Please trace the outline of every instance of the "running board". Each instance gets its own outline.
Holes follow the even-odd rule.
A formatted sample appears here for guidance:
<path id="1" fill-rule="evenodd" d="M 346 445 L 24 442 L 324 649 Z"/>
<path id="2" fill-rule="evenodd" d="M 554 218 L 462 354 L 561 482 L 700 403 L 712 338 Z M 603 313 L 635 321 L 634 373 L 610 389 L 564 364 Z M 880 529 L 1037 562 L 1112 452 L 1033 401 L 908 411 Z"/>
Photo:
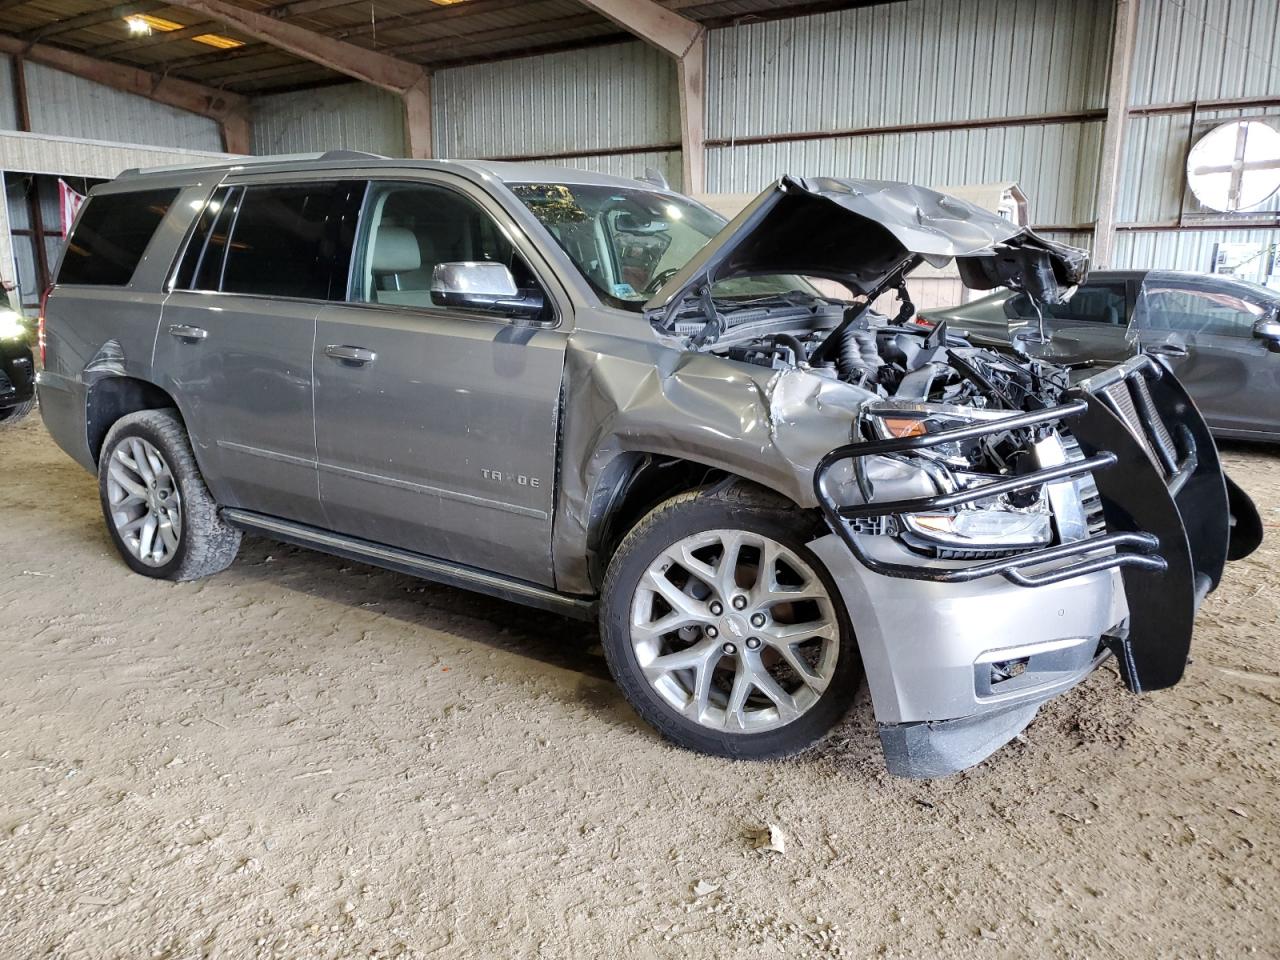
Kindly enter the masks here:
<path id="1" fill-rule="evenodd" d="M 220 515 L 229 523 L 247 532 L 443 584 L 554 612 L 580 620 L 593 620 L 596 614 L 595 601 L 563 594 L 545 587 L 467 566 L 265 515 L 234 508 L 223 508 Z"/>

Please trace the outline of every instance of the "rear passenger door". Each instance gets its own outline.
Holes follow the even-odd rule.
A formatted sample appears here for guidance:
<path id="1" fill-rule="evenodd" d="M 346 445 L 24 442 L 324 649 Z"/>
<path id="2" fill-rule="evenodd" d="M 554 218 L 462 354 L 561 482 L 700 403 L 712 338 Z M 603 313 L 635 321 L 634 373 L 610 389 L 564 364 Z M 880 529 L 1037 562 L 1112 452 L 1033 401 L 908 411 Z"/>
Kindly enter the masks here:
<path id="1" fill-rule="evenodd" d="M 313 422 L 312 353 L 317 315 L 328 298 L 344 294 L 351 239 L 363 184 L 356 181 L 293 182 L 277 180 L 228 184 L 215 191 L 193 229 L 164 307 L 157 336 L 155 365 L 179 403 L 212 493 L 220 503 L 315 525 L 324 525 L 318 490 Z"/>
<path id="2" fill-rule="evenodd" d="M 367 194 L 352 270 L 350 303 L 326 306 L 319 318 L 314 361 L 316 424 L 322 502 L 331 530 L 542 584 L 552 584 L 550 540 L 565 333 L 548 287 L 552 274 L 495 200 L 454 178 L 436 180 L 374 181 Z M 432 271 L 439 263 L 496 261 L 509 266 L 522 292 L 548 297 L 542 317 L 521 321 L 495 312 L 436 305 L 431 297 Z"/>

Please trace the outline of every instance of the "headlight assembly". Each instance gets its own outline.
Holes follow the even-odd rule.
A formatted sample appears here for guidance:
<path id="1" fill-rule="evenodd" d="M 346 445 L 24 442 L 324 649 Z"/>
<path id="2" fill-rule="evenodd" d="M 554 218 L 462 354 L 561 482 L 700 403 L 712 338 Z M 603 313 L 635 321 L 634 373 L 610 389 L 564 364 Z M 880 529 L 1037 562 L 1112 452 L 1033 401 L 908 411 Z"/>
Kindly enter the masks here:
<path id="1" fill-rule="evenodd" d="M 903 515 L 894 531 L 908 547 L 935 555 L 949 557 L 982 556 L 1030 549 L 1050 544 L 1054 537 L 1053 516 L 1043 490 L 1021 492 L 1013 497 L 999 496 L 953 507 Z M 863 502 L 926 498 L 975 487 L 1010 474 L 1010 462 L 996 458 L 988 448 L 956 442 L 888 456 L 868 458 L 860 467 L 856 483 Z M 862 420 L 866 433 L 877 439 L 912 437 L 1014 415 L 1007 411 L 994 411 L 921 402 L 904 405 L 876 404 L 863 411 Z"/>

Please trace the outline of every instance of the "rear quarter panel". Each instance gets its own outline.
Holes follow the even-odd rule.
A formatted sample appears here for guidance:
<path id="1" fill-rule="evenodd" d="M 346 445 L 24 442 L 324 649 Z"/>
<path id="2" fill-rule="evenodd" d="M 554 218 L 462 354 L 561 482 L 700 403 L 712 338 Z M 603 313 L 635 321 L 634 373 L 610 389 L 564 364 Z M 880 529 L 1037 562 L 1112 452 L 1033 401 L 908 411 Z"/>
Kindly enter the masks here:
<path id="1" fill-rule="evenodd" d="M 153 351 L 170 268 L 187 232 L 214 183 L 204 183 L 178 183 L 170 176 L 114 181 L 95 190 L 93 196 L 124 190 L 158 189 L 173 185 L 179 192 L 151 240 L 129 284 L 122 286 L 67 285 L 55 283 L 45 305 L 46 364 L 38 377 L 42 416 L 56 443 L 87 469 L 96 469 L 87 438 L 88 406 L 91 388 L 106 377 L 130 377 L 153 382 Z"/>

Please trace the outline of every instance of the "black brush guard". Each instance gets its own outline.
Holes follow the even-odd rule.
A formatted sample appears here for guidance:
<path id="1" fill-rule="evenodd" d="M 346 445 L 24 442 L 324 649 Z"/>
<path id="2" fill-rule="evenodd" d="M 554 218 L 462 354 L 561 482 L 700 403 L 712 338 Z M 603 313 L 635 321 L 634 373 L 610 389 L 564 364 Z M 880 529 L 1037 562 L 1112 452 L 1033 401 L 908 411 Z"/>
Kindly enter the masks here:
<path id="1" fill-rule="evenodd" d="M 814 491 L 829 526 L 868 569 L 885 576 L 954 584 L 997 575 L 1021 587 L 1039 587 L 1106 570 L 1121 568 L 1130 612 L 1129 625 L 1107 640 L 1117 654 L 1126 684 L 1135 692 L 1169 687 L 1180 680 L 1186 663 L 1196 609 L 1220 579 L 1227 559 L 1248 555 L 1261 541 L 1261 521 L 1249 498 L 1224 476 L 1210 431 L 1179 381 L 1149 356 L 1140 356 L 1078 384 L 1064 395 L 1065 402 L 1051 408 L 920 436 L 854 443 L 835 448 L 822 458 L 814 473 Z M 870 554 L 849 522 L 938 510 L 1077 477 L 1091 472 L 1102 500 L 1107 533 L 987 561 L 948 566 L 884 561 Z M 827 492 L 824 481 L 832 466 L 841 461 L 918 451 L 1015 429 L 1038 426 L 1067 428 L 1080 444 L 1084 459 L 946 494 L 903 500 L 839 506 Z"/>

